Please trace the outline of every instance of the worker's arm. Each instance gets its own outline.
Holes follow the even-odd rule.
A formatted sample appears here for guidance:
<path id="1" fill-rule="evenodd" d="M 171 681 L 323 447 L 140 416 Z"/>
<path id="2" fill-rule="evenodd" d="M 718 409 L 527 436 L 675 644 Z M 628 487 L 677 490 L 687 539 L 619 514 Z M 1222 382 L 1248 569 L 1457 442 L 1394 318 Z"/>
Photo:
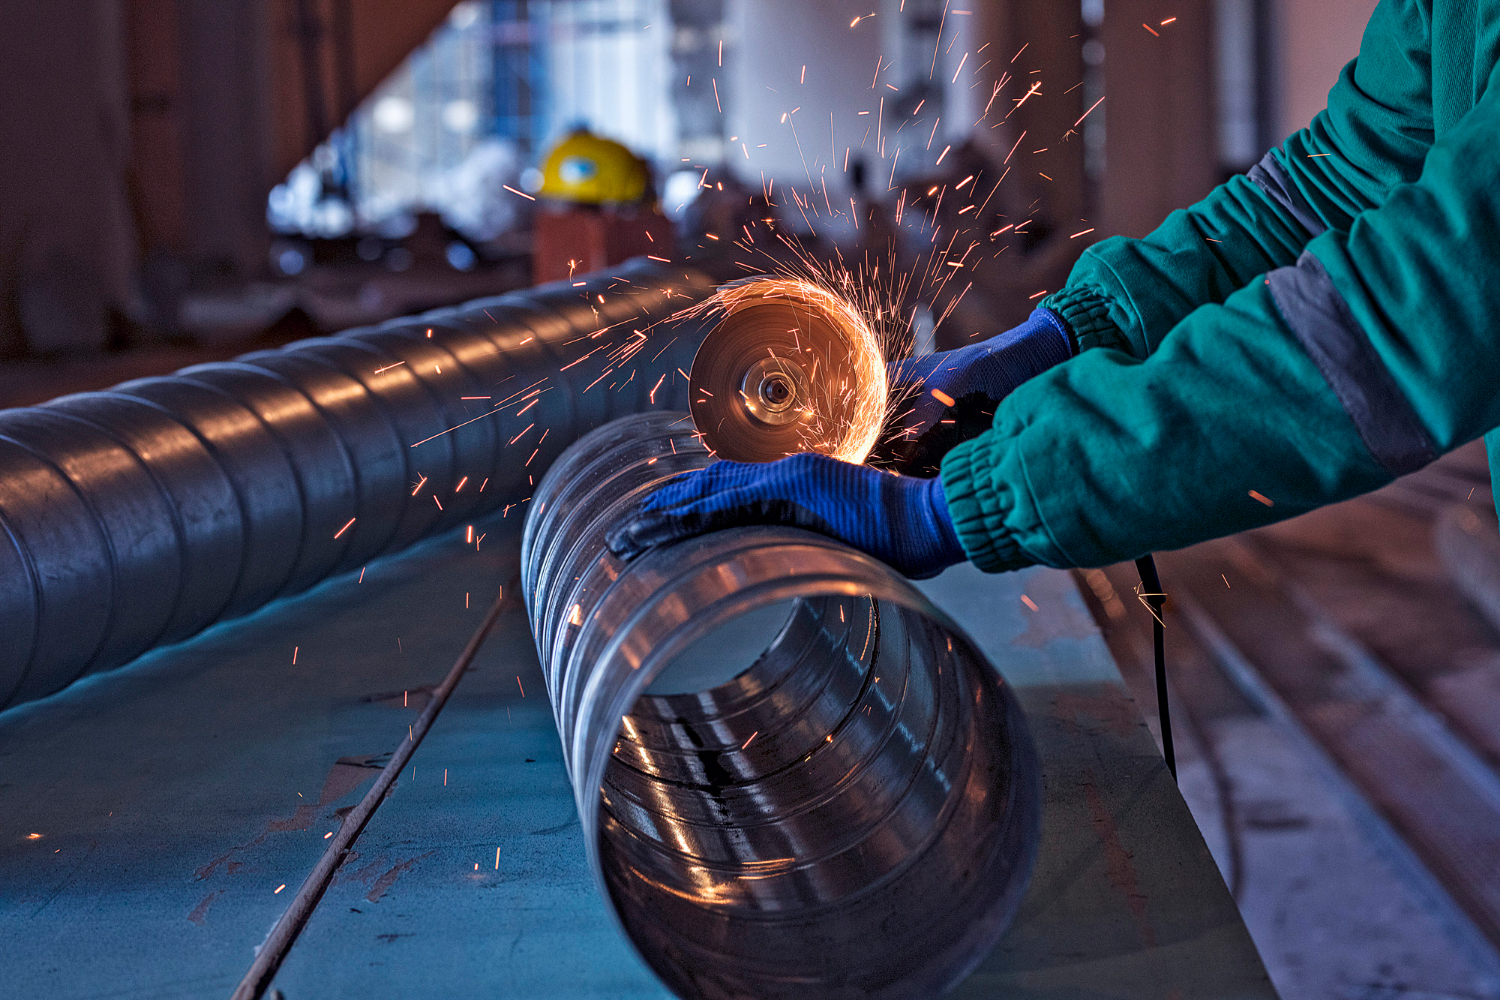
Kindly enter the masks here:
<path id="1" fill-rule="evenodd" d="M 1299 263 L 1278 269 L 1218 304 L 1195 309 L 1144 361 L 1118 350 L 1095 349 L 1024 384 L 1002 403 L 991 431 L 950 451 L 942 468 L 947 501 L 965 552 L 984 569 L 999 570 L 1035 562 L 1059 566 L 1099 565 L 1247 529 L 1368 491 L 1500 425 L 1500 74 L 1498 69 L 1476 107 L 1433 147 L 1417 182 L 1395 186 L 1384 204 L 1313 240 Z"/>
<path id="2" fill-rule="evenodd" d="M 1420 0 L 1381 0 L 1368 25 L 1358 58 L 1344 69 L 1323 113 L 1244 176 L 1234 177 L 1192 208 L 1172 213 L 1158 229 L 1140 241 L 1115 237 L 1089 248 L 1072 271 L 1066 287 L 1043 302 L 1068 321 L 1080 348 L 1115 347 L 1143 359 L 1160 344 L 1167 333 L 1199 306 L 1219 303 L 1267 271 L 1293 263 L 1311 240 L 1328 230 L 1347 230 L 1354 216 L 1382 202 L 1395 185 L 1415 180 L 1432 141 L 1429 19 Z"/>

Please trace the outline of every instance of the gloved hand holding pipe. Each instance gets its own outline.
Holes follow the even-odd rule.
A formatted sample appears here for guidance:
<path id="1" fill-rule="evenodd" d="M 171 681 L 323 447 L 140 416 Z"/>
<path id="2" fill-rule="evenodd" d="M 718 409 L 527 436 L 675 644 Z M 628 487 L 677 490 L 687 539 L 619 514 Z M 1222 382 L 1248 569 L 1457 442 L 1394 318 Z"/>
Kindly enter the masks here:
<path id="1" fill-rule="evenodd" d="M 651 547 L 718 530 L 754 524 L 800 527 L 833 537 L 875 556 L 911 578 L 926 578 L 967 559 L 955 530 L 940 477 L 924 478 L 887 472 L 813 453 L 802 453 L 768 463 L 721 461 L 706 469 L 684 475 L 650 496 L 638 511 L 610 532 L 609 545 L 617 555 L 630 559 Z M 945 450 L 962 441 L 952 422 L 958 407 L 992 416 L 998 403 L 1023 382 L 1072 356 L 1073 343 L 1062 320 L 1052 311 L 1038 308 L 1024 324 L 991 339 L 958 349 L 892 363 L 887 368 L 892 397 L 914 400 L 903 418 L 904 460 L 894 464 L 899 472 L 922 466 L 934 471 Z"/>

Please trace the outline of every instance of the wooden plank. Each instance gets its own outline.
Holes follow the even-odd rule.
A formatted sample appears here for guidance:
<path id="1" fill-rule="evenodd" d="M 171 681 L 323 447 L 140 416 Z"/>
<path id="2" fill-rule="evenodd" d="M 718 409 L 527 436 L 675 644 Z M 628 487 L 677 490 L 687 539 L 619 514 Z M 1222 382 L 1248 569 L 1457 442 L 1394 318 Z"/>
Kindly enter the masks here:
<path id="1" fill-rule="evenodd" d="M 1288 997 L 1335 997 L 1352 982 L 1434 996 L 1486 995 L 1500 978 L 1500 958 L 1413 852 L 1265 686 L 1206 616 L 1197 612 L 1191 595 L 1169 576 L 1166 638 L 1180 787 L 1215 856 L 1276 986 Z M 1111 649 L 1150 723 L 1154 687 L 1149 616 L 1131 594 L 1138 581 L 1131 564 L 1078 573 Z M 1213 631 L 1212 641 L 1201 640 L 1195 626 Z"/>
<path id="2" fill-rule="evenodd" d="M 1226 541 L 1173 554 L 1167 563 L 1173 585 L 1193 595 L 1233 644 L 1241 649 L 1300 722 L 1329 752 L 1365 795 L 1394 825 L 1491 942 L 1500 942 L 1500 794 L 1493 776 L 1373 659 L 1326 619 L 1309 618 L 1309 604 L 1287 595 L 1297 591 L 1243 546 Z M 1212 585 L 1226 568 L 1233 572 L 1231 588 Z"/>
<path id="3" fill-rule="evenodd" d="M 1293 880 L 1282 891 L 1272 893 L 1270 912 L 1258 914 L 1251 904 L 1252 929 L 1261 927 L 1268 946 L 1273 935 L 1282 939 L 1272 953 L 1274 965 L 1292 995 L 1327 996 L 1351 981 L 1439 995 L 1474 993 L 1482 996 L 1500 985 L 1500 955 L 1401 836 L 1381 814 L 1219 626 L 1191 597 L 1179 592 L 1174 619 L 1186 626 L 1187 635 L 1212 655 L 1227 677 L 1258 707 L 1273 728 L 1241 748 L 1262 758 L 1248 762 L 1247 792 L 1257 785 L 1275 784 L 1281 797 L 1280 820 L 1272 828 L 1297 829 L 1286 807 L 1325 814 L 1320 842 L 1299 845 L 1311 860 L 1298 864 L 1298 845 L 1277 845 L 1265 857 L 1275 867 L 1265 873 L 1264 881 Z M 1274 745 L 1296 757 L 1291 767 L 1264 760 L 1263 746 L 1274 739 Z M 1249 879 L 1252 901 L 1263 877 Z"/>

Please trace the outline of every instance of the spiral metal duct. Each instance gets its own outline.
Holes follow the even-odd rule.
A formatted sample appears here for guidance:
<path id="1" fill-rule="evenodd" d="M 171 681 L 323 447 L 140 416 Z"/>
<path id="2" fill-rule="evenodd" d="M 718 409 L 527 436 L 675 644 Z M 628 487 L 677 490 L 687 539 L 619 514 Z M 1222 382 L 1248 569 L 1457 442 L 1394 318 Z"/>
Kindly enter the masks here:
<path id="1" fill-rule="evenodd" d="M 669 476 L 711 462 L 687 414 L 651 413 L 619 419 L 573 444 L 539 484 L 522 539 L 523 588 L 596 878 L 636 949 L 674 991 L 692 999 L 937 997 L 971 970 L 1009 924 L 1030 873 L 1038 829 L 1040 790 L 1033 746 L 1010 689 L 958 628 L 887 566 L 818 534 L 779 528 L 735 529 L 681 542 L 622 565 L 603 545 L 606 528 Z"/>
<path id="2" fill-rule="evenodd" d="M 0 707 L 56 692 L 83 674 L 119 665 L 156 645 L 184 638 L 217 621 L 242 614 L 427 535 L 530 497 L 533 481 L 580 434 L 616 416 L 655 406 L 686 405 L 686 379 L 656 377 L 688 366 L 704 331 L 693 324 L 635 334 L 714 291 L 707 274 L 637 260 L 583 281 L 558 283 L 185 370 L 0 413 Z"/>

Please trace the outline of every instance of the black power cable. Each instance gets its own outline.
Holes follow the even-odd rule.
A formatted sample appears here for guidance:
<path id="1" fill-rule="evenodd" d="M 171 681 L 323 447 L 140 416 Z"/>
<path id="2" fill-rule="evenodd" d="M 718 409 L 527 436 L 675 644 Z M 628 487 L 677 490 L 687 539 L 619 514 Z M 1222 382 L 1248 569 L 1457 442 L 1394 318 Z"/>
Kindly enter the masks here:
<path id="1" fill-rule="evenodd" d="M 1175 781 L 1177 773 L 1169 710 L 1169 703 L 1165 661 L 1163 607 L 1165 596 L 1153 556 L 1149 554 L 1135 560 L 1144 590 L 1141 596 L 1151 611 L 1153 619 L 1153 637 L 1157 702 L 1164 757 L 1168 768 Z"/>

